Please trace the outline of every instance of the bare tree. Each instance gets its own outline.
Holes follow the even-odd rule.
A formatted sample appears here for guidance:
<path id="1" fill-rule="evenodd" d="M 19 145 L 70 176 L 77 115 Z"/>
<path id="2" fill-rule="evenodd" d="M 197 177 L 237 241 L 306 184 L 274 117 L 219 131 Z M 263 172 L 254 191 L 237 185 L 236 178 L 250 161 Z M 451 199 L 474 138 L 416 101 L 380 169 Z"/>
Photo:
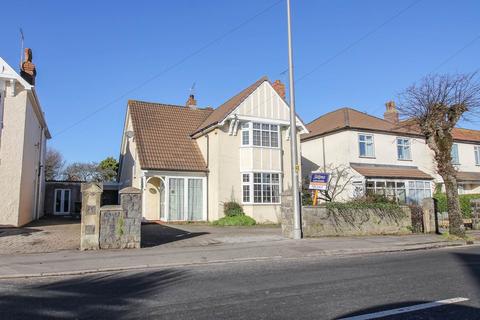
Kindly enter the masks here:
<path id="1" fill-rule="evenodd" d="M 480 108 L 480 84 L 476 77 L 476 73 L 471 74 L 449 75 L 431 75 L 426 77 L 419 83 L 408 88 L 401 94 L 399 110 L 402 115 L 407 117 L 407 123 L 413 126 L 423 134 L 429 147 L 434 153 L 434 157 L 437 164 L 437 172 L 443 179 L 445 185 L 449 218 L 449 233 L 459 236 L 465 235 L 458 194 L 457 171 L 452 162 L 451 152 L 453 143 L 452 131 L 460 120 L 470 120 L 473 115 L 478 115 Z"/>
<path id="2" fill-rule="evenodd" d="M 68 165 L 65 169 L 63 174 L 65 180 L 74 181 L 85 181 L 89 182 L 94 181 L 102 181 L 102 175 L 100 171 L 99 172 L 99 167 L 97 163 L 94 162 L 90 163 L 86 163 L 76 162 Z"/>
<path id="3" fill-rule="evenodd" d="M 65 161 L 62 154 L 58 151 L 52 148 L 48 148 L 48 149 L 45 156 L 45 179 L 48 180 L 55 180 L 60 178 L 62 169 L 65 163 Z"/>
<path id="4" fill-rule="evenodd" d="M 354 177 L 351 172 L 349 167 L 341 165 L 336 166 L 332 164 L 327 165 L 325 169 L 330 175 L 329 179 L 326 185 L 326 190 L 319 190 L 319 199 L 329 202 L 332 202 L 345 191 L 347 186 L 350 186 L 352 181 Z"/>

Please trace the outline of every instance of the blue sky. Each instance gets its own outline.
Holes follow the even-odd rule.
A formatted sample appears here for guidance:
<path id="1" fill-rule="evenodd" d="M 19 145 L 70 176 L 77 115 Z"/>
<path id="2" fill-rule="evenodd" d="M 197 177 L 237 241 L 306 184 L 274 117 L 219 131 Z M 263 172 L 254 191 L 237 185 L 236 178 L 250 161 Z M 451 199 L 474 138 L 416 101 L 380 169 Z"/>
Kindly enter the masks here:
<path id="1" fill-rule="evenodd" d="M 287 47 L 285 2 L 276 0 L 253 0 L 231 1 L 216 0 L 136 1 L 52 1 L 6 1 L 2 6 L 2 32 L 0 55 L 14 67 L 18 65 L 20 48 L 18 27 L 23 27 L 27 46 L 32 48 L 38 72 L 37 89 L 53 138 L 48 145 L 61 151 L 68 161 L 98 161 L 108 156 L 118 156 L 127 99 L 135 99 L 184 105 L 192 84 L 196 82 L 196 97 L 200 106 L 217 106 L 262 76 L 287 81 Z M 432 71 L 442 73 L 469 72 L 479 69 L 480 35 L 480 2 L 476 0 L 423 0 L 419 1 L 345 0 L 292 0 L 295 68 L 297 112 L 307 122 L 338 107 L 348 106 L 379 116 L 383 114 L 385 102 L 396 97 L 406 87 Z M 185 57 L 189 58 L 172 68 Z"/>

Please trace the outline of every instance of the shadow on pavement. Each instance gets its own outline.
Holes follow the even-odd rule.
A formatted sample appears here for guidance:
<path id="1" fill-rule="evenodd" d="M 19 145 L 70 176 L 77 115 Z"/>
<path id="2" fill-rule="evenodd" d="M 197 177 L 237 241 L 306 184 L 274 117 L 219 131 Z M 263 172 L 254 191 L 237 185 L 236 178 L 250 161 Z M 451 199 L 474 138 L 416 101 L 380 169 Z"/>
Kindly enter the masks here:
<path id="1" fill-rule="evenodd" d="M 455 319 L 470 320 L 479 319 L 480 313 L 480 309 L 473 307 L 460 304 L 449 304 L 446 305 L 405 313 L 378 318 L 370 318 L 373 319 L 379 319 L 398 320 L 402 319 L 415 320 L 425 319 L 434 320 L 442 320 Z M 355 311 L 350 313 L 346 313 L 334 319 L 347 319 L 351 317 L 359 316 L 384 311 L 428 303 L 434 301 L 408 301 L 406 302 L 380 305 Z M 361 319 L 369 319 L 367 316 Z"/>
<path id="2" fill-rule="evenodd" d="M 34 233 L 44 231 L 40 229 L 29 228 L 27 227 L 23 227 L 21 228 L 0 228 L 0 238 L 4 237 L 21 235 L 26 237 L 31 235 Z"/>
<path id="3" fill-rule="evenodd" d="M 0 294 L 0 318 L 5 319 L 76 319 L 80 318 L 99 319 L 117 319 L 126 318 L 129 314 L 137 309 L 144 299 L 154 299 L 167 288 L 188 278 L 188 272 L 180 270 L 167 269 L 155 272 L 146 272 L 131 274 L 121 274 L 99 275 L 64 279 L 46 284 L 27 285 L 23 287 L 8 291 L 4 294 Z"/>
<path id="4" fill-rule="evenodd" d="M 26 225 L 22 227 L 6 227 L 4 228 L 0 227 L 0 237 L 14 236 L 19 235 L 26 236 L 30 236 L 35 233 L 46 231 L 42 228 L 53 226 L 72 225 L 76 224 L 80 225 L 80 220 L 74 218 L 69 216 L 45 216 L 37 220 L 33 221 Z"/>
<path id="5" fill-rule="evenodd" d="M 207 234 L 210 232 L 191 232 L 176 228 L 155 223 L 151 223 L 147 224 L 143 224 L 141 231 L 141 248 L 153 247 L 172 242 L 191 238 Z"/>

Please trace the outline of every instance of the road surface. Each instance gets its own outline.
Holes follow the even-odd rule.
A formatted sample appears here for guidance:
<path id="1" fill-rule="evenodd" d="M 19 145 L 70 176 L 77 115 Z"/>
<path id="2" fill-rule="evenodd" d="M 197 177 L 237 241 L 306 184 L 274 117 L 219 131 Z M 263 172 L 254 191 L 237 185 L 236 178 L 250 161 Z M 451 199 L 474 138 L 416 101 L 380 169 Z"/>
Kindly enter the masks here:
<path id="1" fill-rule="evenodd" d="M 107 273 L 80 276 L 0 280 L 0 319 L 68 319 L 73 318 L 90 319 L 336 319 L 368 314 L 357 319 L 368 319 L 380 311 L 385 311 L 383 319 L 480 319 L 480 247 L 470 247 L 360 256 L 336 257 L 325 257 L 296 260 L 279 260 L 230 263 L 133 272 Z M 405 313 L 398 309 L 407 306 L 420 309 Z M 435 302 L 445 300 L 452 303 L 439 306 Z"/>

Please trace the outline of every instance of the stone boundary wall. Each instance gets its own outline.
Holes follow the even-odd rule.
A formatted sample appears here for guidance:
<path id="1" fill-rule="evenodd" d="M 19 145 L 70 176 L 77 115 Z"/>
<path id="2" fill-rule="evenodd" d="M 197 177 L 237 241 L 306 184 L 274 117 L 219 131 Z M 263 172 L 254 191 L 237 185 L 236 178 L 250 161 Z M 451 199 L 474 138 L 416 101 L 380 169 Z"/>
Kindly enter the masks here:
<path id="1" fill-rule="evenodd" d="M 406 214 L 402 217 L 393 218 L 388 216 L 382 218 L 371 209 L 358 210 L 357 214 L 349 215 L 347 219 L 338 214 L 332 214 L 325 206 L 302 206 L 302 228 L 304 237 L 343 236 L 377 235 L 396 234 L 407 234 L 411 233 L 412 224 L 411 219 L 411 213 L 408 206 L 402 206 L 402 210 Z M 293 231 L 293 201 L 291 193 L 283 193 L 282 198 L 281 219 L 283 235 L 291 238 Z"/>
<path id="2" fill-rule="evenodd" d="M 81 243 L 81 250 L 113 249 L 136 248 L 140 248 L 141 240 L 141 229 L 142 209 L 141 190 L 134 188 L 126 188 L 119 191 L 120 205 L 112 205 L 100 207 L 100 201 L 103 189 L 102 184 L 96 183 L 86 183 L 82 185 L 82 200 Z"/>

